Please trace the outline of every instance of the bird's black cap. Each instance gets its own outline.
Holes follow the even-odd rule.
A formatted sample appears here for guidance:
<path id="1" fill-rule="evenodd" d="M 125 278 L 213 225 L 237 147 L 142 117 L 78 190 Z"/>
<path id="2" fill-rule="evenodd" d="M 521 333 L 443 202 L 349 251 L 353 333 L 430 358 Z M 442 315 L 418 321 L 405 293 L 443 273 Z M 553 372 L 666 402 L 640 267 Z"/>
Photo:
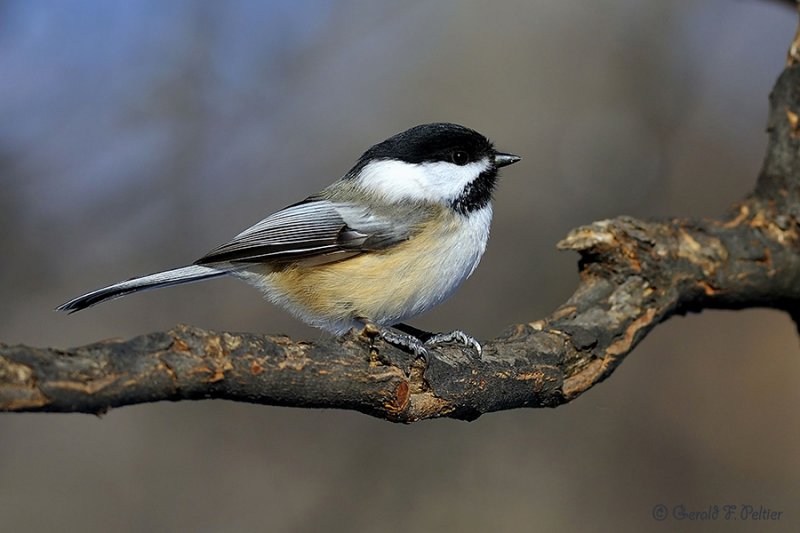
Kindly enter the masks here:
<path id="1" fill-rule="evenodd" d="M 367 164 L 372 161 L 393 159 L 415 164 L 427 162 L 453 161 L 453 154 L 460 151 L 459 157 L 464 158 L 462 164 L 477 161 L 487 156 L 492 156 L 495 152 L 492 144 L 486 137 L 474 130 L 460 125 L 449 123 L 430 123 L 416 126 L 395 135 L 371 147 L 362 155 L 357 163 L 348 173 L 348 177 L 354 177 Z"/>

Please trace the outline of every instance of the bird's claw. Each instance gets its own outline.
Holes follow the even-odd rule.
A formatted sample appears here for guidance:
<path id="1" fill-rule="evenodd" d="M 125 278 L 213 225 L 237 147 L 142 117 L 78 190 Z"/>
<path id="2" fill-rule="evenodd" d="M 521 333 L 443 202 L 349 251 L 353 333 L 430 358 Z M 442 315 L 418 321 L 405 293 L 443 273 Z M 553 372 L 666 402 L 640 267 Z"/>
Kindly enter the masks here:
<path id="1" fill-rule="evenodd" d="M 482 347 L 476 339 L 460 330 L 443 333 L 429 333 L 403 324 L 395 326 L 395 329 L 379 326 L 371 322 L 366 322 L 362 333 L 373 339 L 379 338 L 392 345 L 412 354 L 429 362 L 431 353 L 439 360 L 451 366 L 457 366 L 457 361 L 429 349 L 442 344 L 455 343 L 474 349 L 479 359 L 482 354 Z"/>
<path id="2" fill-rule="evenodd" d="M 456 330 L 446 333 L 438 333 L 434 334 L 423 343 L 427 346 L 434 346 L 438 344 L 451 343 L 456 343 L 473 348 L 476 352 L 479 358 L 482 356 L 482 348 L 479 342 L 474 338 L 460 330 Z"/>
<path id="3" fill-rule="evenodd" d="M 421 357 L 427 360 L 428 358 L 428 351 L 424 343 L 417 338 L 408 334 L 396 332 L 386 328 L 381 328 L 380 337 L 386 342 L 400 348 L 410 352 L 417 357 Z"/>

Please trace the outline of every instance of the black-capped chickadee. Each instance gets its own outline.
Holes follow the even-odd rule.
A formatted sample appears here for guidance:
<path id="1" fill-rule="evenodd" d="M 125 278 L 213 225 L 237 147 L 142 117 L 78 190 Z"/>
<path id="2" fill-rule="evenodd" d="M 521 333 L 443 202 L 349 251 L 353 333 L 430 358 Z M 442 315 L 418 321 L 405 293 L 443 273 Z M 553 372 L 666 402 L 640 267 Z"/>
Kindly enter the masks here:
<path id="1" fill-rule="evenodd" d="M 307 323 L 339 335 L 355 327 L 375 326 L 383 340 L 426 356 L 426 346 L 444 342 L 458 342 L 473 346 L 480 355 L 480 343 L 460 331 L 433 335 L 401 323 L 428 310 L 448 298 L 477 267 L 487 243 L 492 215 L 491 197 L 498 175 L 498 169 L 521 160 L 515 155 L 496 151 L 488 138 L 466 127 L 448 123 L 433 123 L 414 127 L 369 148 L 345 176 L 316 194 L 267 217 L 190 265 L 122 282 L 77 297 L 56 309 L 72 312 L 137 291 L 197 281 L 230 274 L 261 289 L 268 299 Z"/>

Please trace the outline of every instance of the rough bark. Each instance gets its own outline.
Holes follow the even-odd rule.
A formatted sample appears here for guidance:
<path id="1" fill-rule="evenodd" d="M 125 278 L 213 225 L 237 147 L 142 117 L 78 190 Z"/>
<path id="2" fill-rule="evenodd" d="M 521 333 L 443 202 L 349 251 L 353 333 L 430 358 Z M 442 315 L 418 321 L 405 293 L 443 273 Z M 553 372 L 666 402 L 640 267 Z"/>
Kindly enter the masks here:
<path id="1" fill-rule="evenodd" d="M 511 326 L 502 336 L 485 343 L 481 360 L 454 346 L 442 348 L 426 363 L 379 342 L 373 347 L 369 339 L 358 333 L 317 343 L 296 342 L 286 337 L 212 332 L 185 326 L 124 341 L 107 341 L 68 350 L 0 345 L 0 410 L 101 413 L 113 407 L 155 401 L 218 398 L 273 405 L 352 409 L 389 420 L 407 422 L 436 417 L 473 419 L 484 413 L 520 407 L 553 407 L 570 401 L 609 376 L 651 329 L 673 315 L 713 308 L 771 307 L 788 311 L 797 323 L 800 313 L 800 37 L 794 37 L 788 61 L 771 94 L 767 153 L 754 190 L 723 218 L 648 220 L 620 217 L 576 228 L 557 247 L 579 253 L 580 284 L 571 298 L 545 319 Z"/>

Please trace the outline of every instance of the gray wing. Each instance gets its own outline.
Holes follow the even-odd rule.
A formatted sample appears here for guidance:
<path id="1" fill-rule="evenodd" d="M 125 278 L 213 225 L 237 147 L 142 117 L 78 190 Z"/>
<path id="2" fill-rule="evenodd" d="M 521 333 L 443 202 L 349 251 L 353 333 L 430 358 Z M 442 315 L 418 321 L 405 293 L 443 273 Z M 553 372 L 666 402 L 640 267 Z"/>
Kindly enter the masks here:
<path id="1" fill-rule="evenodd" d="M 339 260 L 365 251 L 378 250 L 407 239 L 411 231 L 407 223 L 396 224 L 364 207 L 323 200 L 311 199 L 286 208 L 268 217 L 242 232 L 229 242 L 211 251 L 195 263 L 199 265 L 225 262 L 236 263 L 250 263 L 268 261 L 292 261 L 312 258 L 323 262 Z"/>

